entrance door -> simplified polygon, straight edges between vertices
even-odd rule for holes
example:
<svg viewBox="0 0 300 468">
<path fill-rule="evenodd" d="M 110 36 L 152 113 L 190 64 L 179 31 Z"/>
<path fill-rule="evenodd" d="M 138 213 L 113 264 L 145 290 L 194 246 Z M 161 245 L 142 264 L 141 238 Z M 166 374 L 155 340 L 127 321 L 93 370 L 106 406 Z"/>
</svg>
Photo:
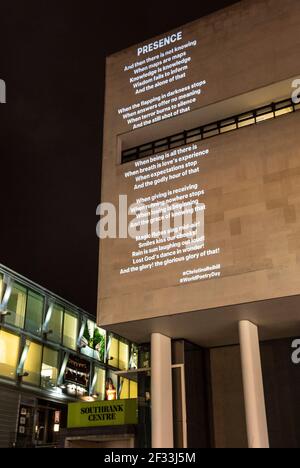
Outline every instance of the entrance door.
<svg viewBox="0 0 300 468">
<path fill-rule="evenodd" d="M 135 447 L 135 440 L 134 436 L 123 436 L 125 437 L 119 436 L 100 436 L 81 438 L 70 438 L 66 439 L 65 447 L 74 449 L 85 449 L 89 448 L 102 449 L 129 449 Z"/>
</svg>

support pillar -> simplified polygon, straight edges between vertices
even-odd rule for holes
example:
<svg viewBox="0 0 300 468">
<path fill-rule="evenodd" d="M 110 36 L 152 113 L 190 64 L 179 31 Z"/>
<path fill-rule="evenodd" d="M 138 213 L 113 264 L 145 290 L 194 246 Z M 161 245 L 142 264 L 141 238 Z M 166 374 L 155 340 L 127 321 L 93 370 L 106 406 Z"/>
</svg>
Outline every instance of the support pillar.
<svg viewBox="0 0 300 468">
<path fill-rule="evenodd" d="M 264 391 L 262 371 L 258 330 L 257 326 L 248 321 L 241 321 L 239 324 L 239 330 L 241 353 L 241 357 L 243 380 L 246 417 L 248 440 L 248 444 L 249 448 L 269 448 L 269 441 L 266 412 Z"/>
<path fill-rule="evenodd" d="M 152 425 L 152 449 L 174 448 L 173 421 L 173 404 L 172 381 L 172 360 L 171 339 L 158 333 L 154 333 L 151 337 L 151 383 Z"/>
</svg>

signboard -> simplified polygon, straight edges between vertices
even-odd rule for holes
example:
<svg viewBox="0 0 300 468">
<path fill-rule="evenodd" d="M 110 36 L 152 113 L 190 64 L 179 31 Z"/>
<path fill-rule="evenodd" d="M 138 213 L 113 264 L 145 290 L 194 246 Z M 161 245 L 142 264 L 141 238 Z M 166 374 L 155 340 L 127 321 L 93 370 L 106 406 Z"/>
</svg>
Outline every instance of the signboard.
<svg viewBox="0 0 300 468">
<path fill-rule="evenodd" d="M 102 427 L 128 425 L 134 425 L 138 423 L 137 410 L 137 399 L 132 399 L 130 400 L 117 400 L 112 402 L 108 401 L 104 401 L 92 403 L 75 403 L 69 404 L 68 411 L 68 428 Z"/>
</svg>

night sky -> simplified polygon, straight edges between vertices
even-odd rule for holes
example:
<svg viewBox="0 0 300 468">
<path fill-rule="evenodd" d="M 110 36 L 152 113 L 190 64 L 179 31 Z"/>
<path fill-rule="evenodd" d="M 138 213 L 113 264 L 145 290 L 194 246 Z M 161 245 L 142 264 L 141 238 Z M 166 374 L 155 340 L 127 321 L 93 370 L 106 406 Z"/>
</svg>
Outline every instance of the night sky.
<svg viewBox="0 0 300 468">
<path fill-rule="evenodd" d="M 105 56 L 186 23 L 237 1 L 214 0 L 204 1 L 126 1 L 28 0 L 0 0 L 0 78 L 7 83 L 7 105 L 0 104 L 0 174 L 1 178 L 0 229 L 0 262 L 92 313 L 96 313 L 98 258 L 98 240 L 96 236 L 96 208 L 100 200 L 100 182 Z"/>
</svg>

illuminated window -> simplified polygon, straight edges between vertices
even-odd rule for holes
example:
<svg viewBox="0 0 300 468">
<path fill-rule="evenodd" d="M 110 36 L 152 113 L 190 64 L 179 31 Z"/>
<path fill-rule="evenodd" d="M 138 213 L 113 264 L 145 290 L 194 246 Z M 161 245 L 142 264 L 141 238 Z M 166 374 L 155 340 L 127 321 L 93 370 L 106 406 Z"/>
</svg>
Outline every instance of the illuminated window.
<svg viewBox="0 0 300 468">
<path fill-rule="evenodd" d="M 119 398 L 118 389 L 118 376 L 114 373 L 110 371 L 107 374 L 107 378 L 105 388 L 105 400 L 112 400 L 117 399 Z"/>
<path fill-rule="evenodd" d="M 105 390 L 106 378 L 106 374 L 105 370 L 97 367 L 95 369 L 95 385 L 93 391 L 99 400 L 104 400 L 105 398 Z"/>
<path fill-rule="evenodd" d="M 59 352 L 51 349 L 47 347 L 44 347 L 43 354 L 42 366 L 41 375 L 41 386 L 44 388 L 51 388 L 56 387 L 58 376 L 58 368 Z"/>
<path fill-rule="evenodd" d="M 44 302 L 44 298 L 43 296 L 32 291 L 28 291 L 28 294 L 26 310 L 26 315 L 25 328 L 30 332 L 37 334 L 41 334 L 42 324 L 43 318 Z"/>
<path fill-rule="evenodd" d="M 138 387 L 137 382 L 121 377 L 120 380 L 120 399 L 134 399 L 138 398 Z"/>
<path fill-rule="evenodd" d="M 217 124 L 212 124 L 214 125 L 211 125 L 204 127 L 204 131 L 203 136 L 205 138 L 207 138 L 218 135 L 219 133 L 219 129 Z"/>
<path fill-rule="evenodd" d="M 129 385 L 130 383 L 128 379 L 121 377 L 120 382 L 120 390 L 121 388 L 120 395 L 120 399 L 129 399 L 130 397 L 130 387 Z"/>
<path fill-rule="evenodd" d="M 255 123 L 255 119 L 252 115 L 252 117 L 247 119 L 248 118 L 243 119 L 238 122 L 238 127 L 241 128 L 246 127 L 252 125 L 256 124 Z"/>
<path fill-rule="evenodd" d="M 19 354 L 20 338 L 17 336 L 6 332 L 0 329 L 0 375 L 7 378 L 12 379 L 16 378 L 16 370 L 18 363 Z"/>
<path fill-rule="evenodd" d="M 57 343 L 61 343 L 62 334 L 63 316 L 63 308 L 57 305 L 53 306 L 53 310 L 51 318 L 49 322 L 49 330 L 50 332 L 48 336 L 49 340 L 50 340 Z"/>
<path fill-rule="evenodd" d="M 131 347 L 130 354 L 129 369 L 138 369 L 138 357 L 139 353 L 138 348 L 135 344 L 132 344 Z"/>
<path fill-rule="evenodd" d="M 119 342 L 116 338 L 112 338 L 111 340 L 111 344 L 108 357 L 110 367 L 111 366 L 117 368 L 119 367 Z"/>
<path fill-rule="evenodd" d="M 200 128 L 197 129 L 188 131 L 187 134 L 187 143 L 190 143 L 195 142 L 201 140 L 202 136 L 202 133 Z"/>
<path fill-rule="evenodd" d="M 138 397 L 138 386 L 137 382 L 136 382 L 132 380 L 130 380 L 130 398 L 133 399 L 137 399 Z"/>
<path fill-rule="evenodd" d="M 272 106 L 270 106 L 261 109 L 257 111 L 256 116 L 256 122 L 258 123 L 263 122 L 270 119 L 273 119 L 275 115 L 274 114 L 274 110 Z"/>
<path fill-rule="evenodd" d="M 175 148 L 177 147 L 185 144 L 185 138 L 181 135 L 183 134 L 177 134 L 179 135 L 172 136 L 170 139 L 170 148 Z"/>
<path fill-rule="evenodd" d="M 2 302 L 4 291 L 4 279 L 2 274 L 0 274 L 0 303 Z"/>
<path fill-rule="evenodd" d="M 92 358 L 94 357 L 94 336 L 95 326 L 96 326 L 94 322 L 90 320 L 87 320 L 86 322 L 84 331 L 83 336 L 81 340 L 81 346 L 82 346 L 81 350 L 82 354 L 83 354 Z"/>
<path fill-rule="evenodd" d="M 282 116 L 293 112 L 294 110 L 292 106 L 288 106 L 290 107 L 278 108 L 277 109 L 275 112 L 276 117 Z"/>
<path fill-rule="evenodd" d="M 64 376 L 66 387 L 66 391 L 68 395 L 75 396 L 84 396 L 88 394 L 90 381 L 91 363 L 81 358 L 76 355 L 70 355 L 67 364 Z"/>
<path fill-rule="evenodd" d="M 140 156 L 141 158 L 149 156 L 153 154 L 153 148 L 152 144 L 146 144 L 148 145 L 141 146 L 140 149 Z"/>
<path fill-rule="evenodd" d="M 220 128 L 221 133 L 224 133 L 232 131 L 237 129 L 237 124 L 235 120 L 236 119 L 228 119 L 230 120 L 223 121 L 221 125 L 221 130 Z"/>
<path fill-rule="evenodd" d="M 29 346 L 28 354 L 27 355 L 24 366 L 24 373 L 28 373 L 29 376 L 23 377 L 23 381 L 29 384 L 36 386 L 40 385 L 41 372 L 42 356 L 42 346 L 38 344 L 33 342 L 27 341 L 27 346 Z"/>
<path fill-rule="evenodd" d="M 6 316 L 5 323 L 15 326 L 19 328 L 23 328 L 24 324 L 26 304 L 26 300 L 27 292 L 25 288 L 20 285 L 16 283 L 13 288 L 7 307 L 10 314 Z"/>
<path fill-rule="evenodd" d="M 78 323 L 78 319 L 76 315 L 69 312 L 65 312 L 64 320 L 63 341 L 63 345 L 70 349 L 75 350 L 76 350 L 77 344 Z"/>
<path fill-rule="evenodd" d="M 157 153 L 165 151 L 171 148 L 179 147 L 189 143 L 198 141 L 234 130 L 252 125 L 290 113 L 300 109 L 300 104 L 293 103 L 291 99 L 288 99 L 259 108 L 239 115 L 224 119 L 219 122 L 209 123 L 207 125 L 185 131 L 167 138 L 158 140 L 133 148 L 125 149 L 122 153 L 122 164 Z"/>
<path fill-rule="evenodd" d="M 82 347 L 81 352 L 85 355 L 104 363 L 106 344 L 106 331 L 99 328 L 93 321 L 87 320 L 83 336 L 81 342 Z"/>
<path fill-rule="evenodd" d="M 108 357 L 110 366 L 117 368 L 121 370 L 128 370 L 129 366 L 129 346 L 127 343 L 120 341 L 114 337 L 111 340 L 111 344 Z"/>
<path fill-rule="evenodd" d="M 119 369 L 122 370 L 128 370 L 129 366 L 129 345 L 122 342 L 119 342 Z"/>
<path fill-rule="evenodd" d="M 157 153 L 163 152 L 168 150 L 169 148 L 169 143 L 168 139 L 162 139 L 164 140 L 160 140 L 154 144 L 154 152 Z"/>
</svg>

